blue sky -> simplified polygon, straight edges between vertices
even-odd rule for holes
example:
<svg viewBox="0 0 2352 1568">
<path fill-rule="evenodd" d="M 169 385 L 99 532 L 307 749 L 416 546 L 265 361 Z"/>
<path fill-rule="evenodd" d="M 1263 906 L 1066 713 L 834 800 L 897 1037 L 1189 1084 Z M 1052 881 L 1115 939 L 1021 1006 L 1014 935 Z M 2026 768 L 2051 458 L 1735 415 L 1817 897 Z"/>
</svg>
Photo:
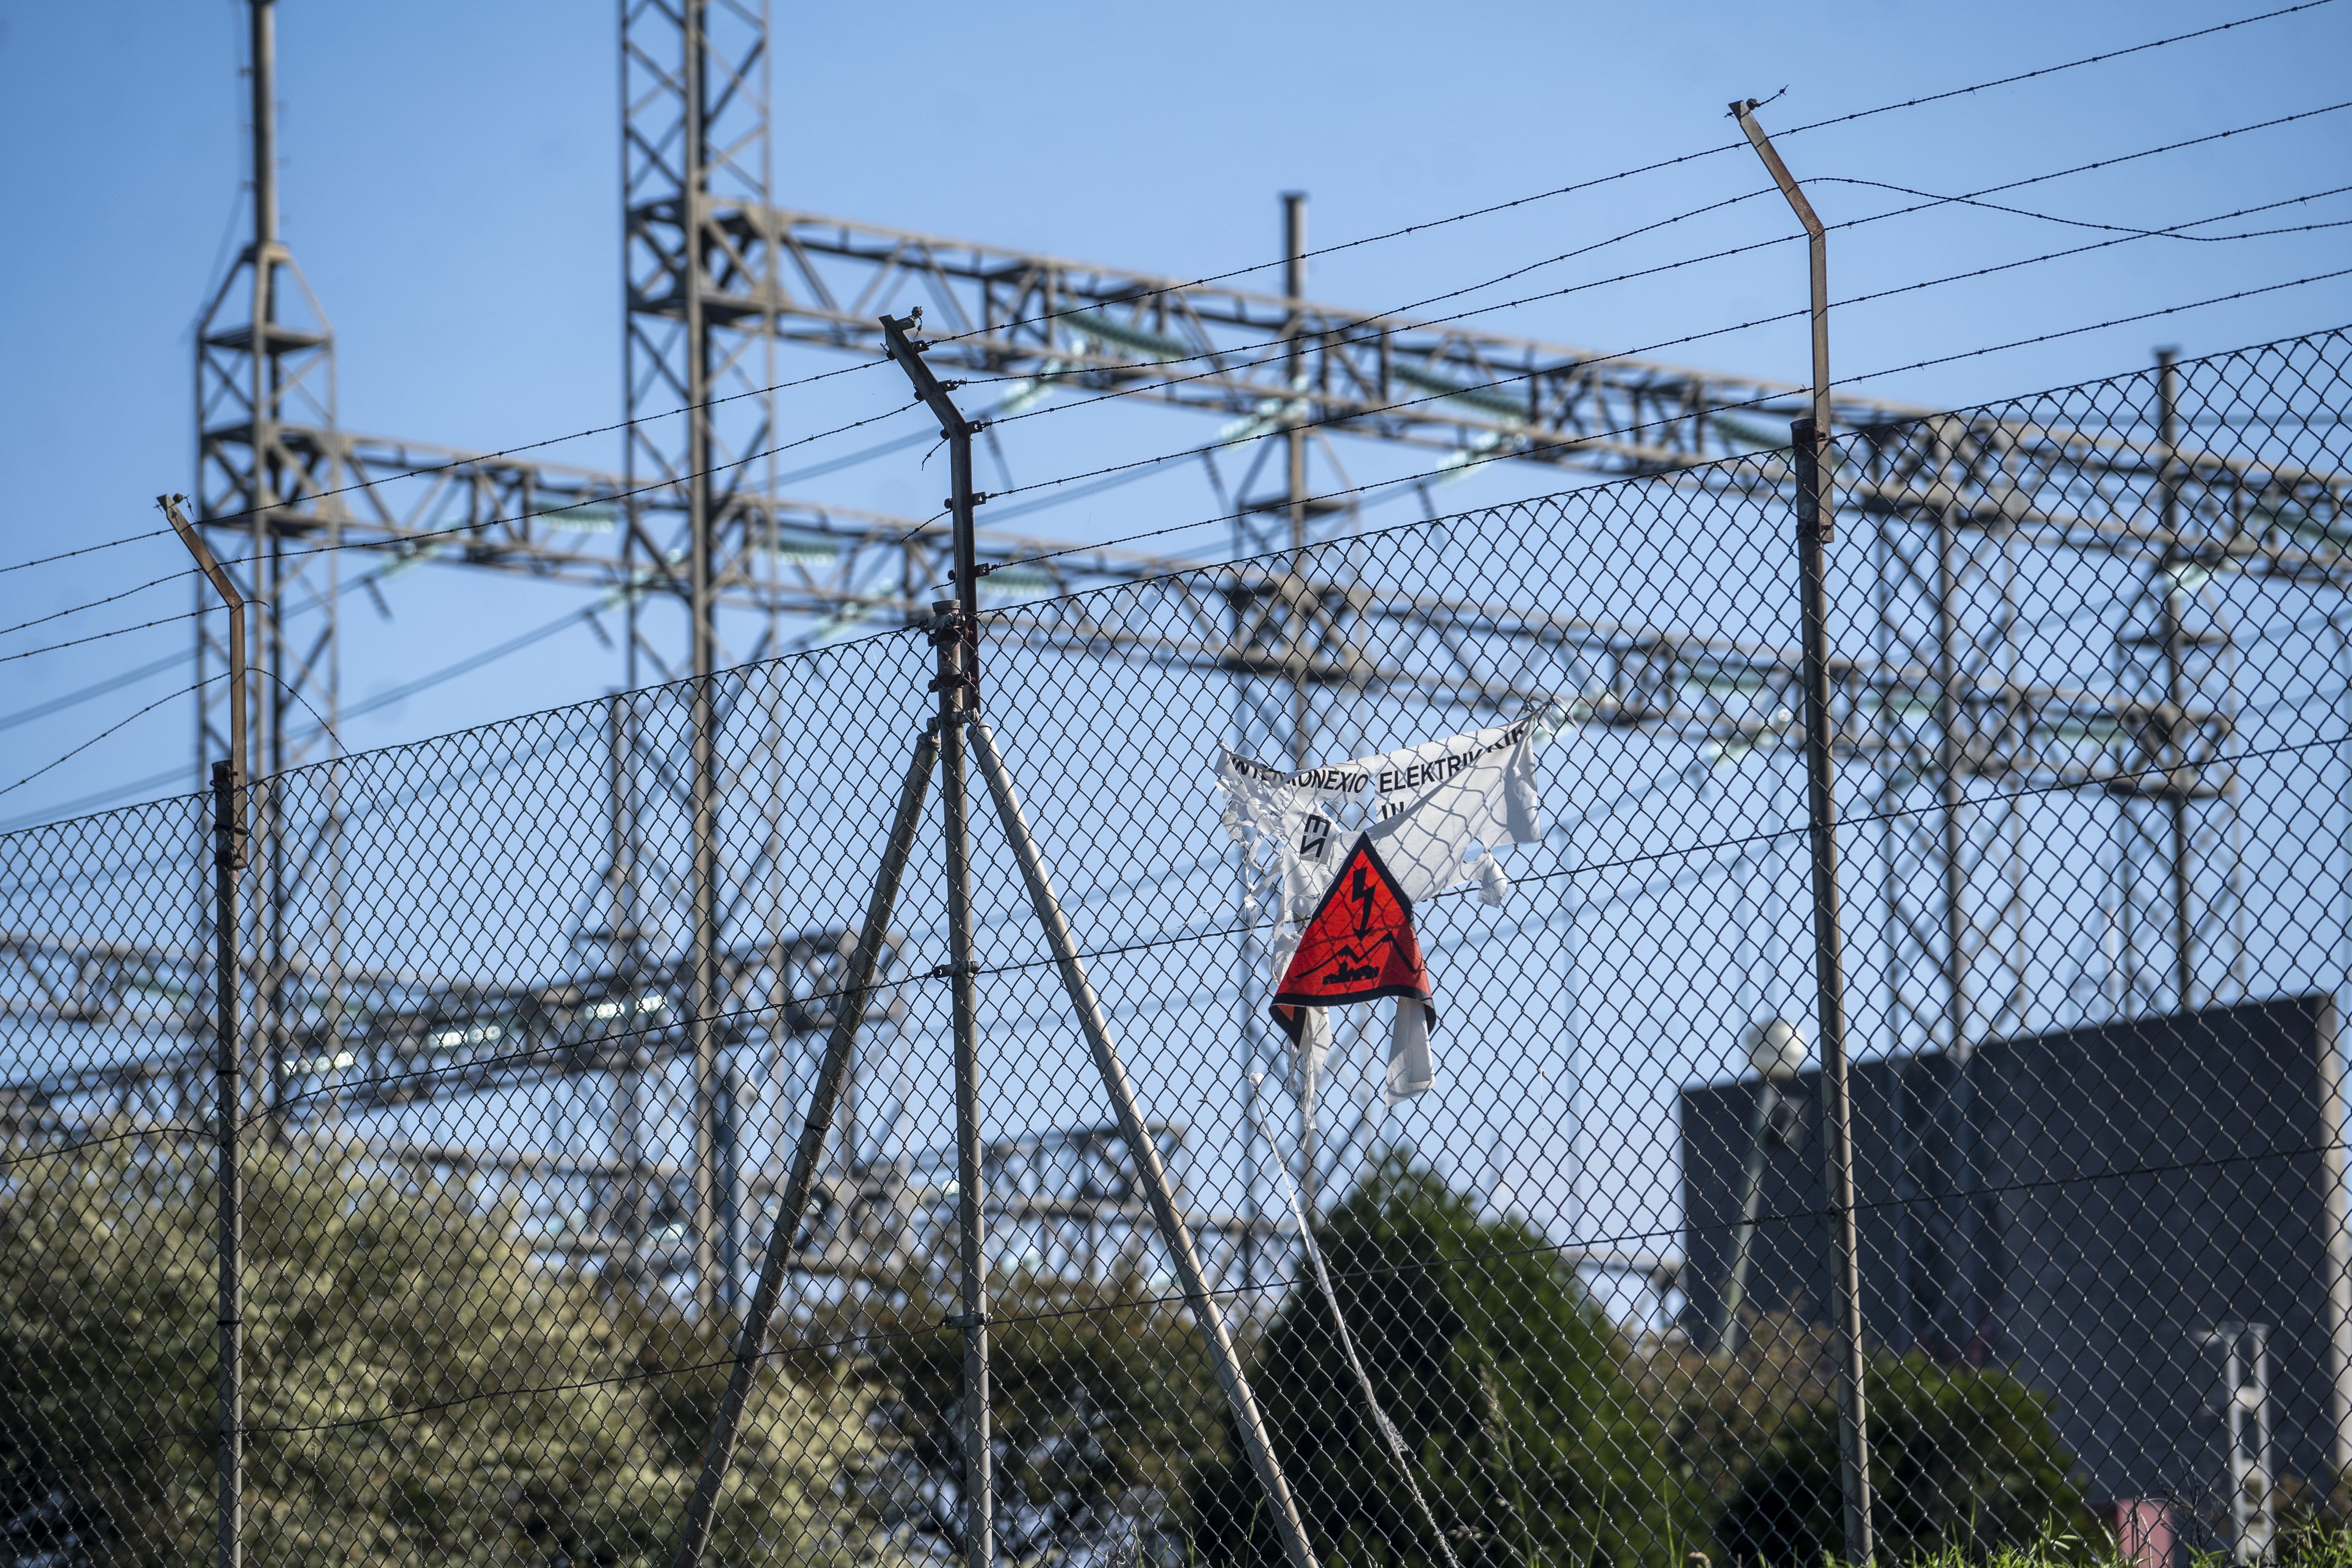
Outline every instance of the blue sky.
<svg viewBox="0 0 2352 1568">
<path fill-rule="evenodd" d="M 2261 4 L 1844 5 L 1801 27 L 1758 5 L 1241 5 L 1212 0 L 1182 7 L 777 5 L 775 200 L 794 207 L 1186 276 L 1273 258 L 1281 189 L 1307 190 L 1318 246 L 1497 202 L 1722 143 L 1726 100 L 1789 89 L 1766 122 L 1789 127 L 2250 16 Z M 279 17 L 285 233 L 337 329 L 342 420 L 354 428 L 488 449 L 611 422 L 621 407 L 615 23 L 611 5 L 425 3 L 362 8 L 284 0 Z M 0 3 L 0 132 L 7 146 L 0 323 L 0 564 L 152 528 L 153 494 L 191 483 L 190 322 L 243 232 L 242 4 Z M 1962 192 L 2337 103 L 2352 47 L 2352 5 L 2338 3 L 2200 40 L 1787 140 L 1797 174 Z M 2270 285 L 2352 264 L 2347 227 L 2219 244 L 2151 238 L 1840 310 L 1834 353 L 1842 376 Z M 1730 153 L 1316 261 L 1313 296 L 1372 310 L 1454 288 L 1759 185 L 1752 157 Z M 2088 223 L 2166 226 L 2352 184 L 2352 109 L 2030 187 L 2000 200 Z M 2337 279 L 1866 382 L 1879 395 L 1944 407 L 2137 368 L 2158 342 L 2197 353 L 2352 321 L 2352 279 Z M 1491 329 L 1615 351 L 1710 331 L 1802 302 L 1801 252 L 1791 246 L 1492 314 Z M 347 613 L 343 697 L 356 702 L 564 613 L 575 595 L 428 567 L 393 585 L 390 621 L 358 604 Z M 1832 257 L 1834 294 L 1871 292 L 2113 237 L 1979 208 L 1948 206 L 1842 236 Z M 581 629 L 349 725 L 347 744 L 379 745 L 596 694 L 619 679 L 619 662 Z M 0 802 L 0 822 L 33 819 L 189 754 L 192 717 L 173 700 Z M 1197 442 L 1206 426 L 1170 412 L 1128 411 L 1027 422 L 1007 454 L 1024 481 Z M 186 622 L 0 666 L 0 719 L 187 647 Z M 100 597 L 180 563 L 165 539 L 0 578 L 0 624 L 12 625 Z M 1787 232 L 1786 211 L 1760 200 L 1535 275 L 1550 288 Z M 1170 477 L 1024 517 L 1024 531 L 1099 539 L 1213 511 L 1197 478 Z M 187 681 L 170 669 L 0 733 L 7 784 Z M 1796 328 L 1770 326 L 1658 351 L 1679 363 L 1801 380 L 1805 349 Z M 849 468 L 805 487 L 833 499 L 919 515 L 936 505 L 939 479 L 903 456 Z M 184 609 L 176 586 L 0 638 L 1 654 Z M 1505 465 L 1441 493 L 1449 510 L 1561 486 L 1559 471 Z M 2352 219 L 2352 196 L 2330 195 L 2205 232 Z M 1823 183 L 1814 199 L 1832 222 L 1897 204 L 1889 192 Z M 826 422 L 898 397 L 877 378 L 851 378 L 838 404 L 794 409 Z M 604 466 L 616 452 L 600 437 L 549 455 Z M 1213 555 L 1214 531 L 1179 542 Z"/>
</svg>

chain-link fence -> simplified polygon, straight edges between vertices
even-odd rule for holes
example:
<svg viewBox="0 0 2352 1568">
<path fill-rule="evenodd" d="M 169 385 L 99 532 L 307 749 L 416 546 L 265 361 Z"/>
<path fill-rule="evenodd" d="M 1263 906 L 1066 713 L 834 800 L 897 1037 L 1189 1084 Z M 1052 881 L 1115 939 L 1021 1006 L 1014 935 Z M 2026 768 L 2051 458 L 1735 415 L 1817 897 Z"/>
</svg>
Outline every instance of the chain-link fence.
<svg viewBox="0 0 2352 1568">
<path fill-rule="evenodd" d="M 961 1291 L 951 995 L 972 986 L 995 1556 L 1061 1564 L 1281 1563 L 1288 1504 L 1323 1563 L 1805 1563 L 1842 1550 L 1833 1187 L 1825 1184 L 1790 476 L 1785 449 L 983 615 L 971 755 L 973 971 L 954 973 L 937 795 L 919 808 L 866 986 L 857 952 L 906 786 L 931 772 L 934 647 L 914 627 L 668 687 L 299 770 L 255 785 L 240 928 L 244 1549 L 252 1561 L 651 1563 L 677 1540 L 828 1050 L 847 1050 L 722 1490 L 709 1562 L 949 1561 L 963 1555 L 978 1322 Z M 1840 439 L 1829 638 L 1866 1426 L 1879 1556 L 2065 1541 L 2153 1565 L 2197 1550 L 2273 1556 L 2344 1524 L 2352 1460 L 2352 1265 L 2335 1011 L 2345 981 L 2352 731 L 2351 334 L 2332 332 Z M 194 1562 L 215 1553 L 218 1426 L 212 807 L 191 796 L 1 837 L 0 1525 L 13 1563 Z M 1058 967 L 988 764 L 1000 753 L 1078 953 Z M 1156 1221 L 1150 1171 L 1164 1168 L 1181 1246 Z M 1106 1089 L 1108 1055 L 1131 1087 L 1140 1131 Z M 1080 968 L 1102 1037 L 1072 1004 Z"/>
</svg>

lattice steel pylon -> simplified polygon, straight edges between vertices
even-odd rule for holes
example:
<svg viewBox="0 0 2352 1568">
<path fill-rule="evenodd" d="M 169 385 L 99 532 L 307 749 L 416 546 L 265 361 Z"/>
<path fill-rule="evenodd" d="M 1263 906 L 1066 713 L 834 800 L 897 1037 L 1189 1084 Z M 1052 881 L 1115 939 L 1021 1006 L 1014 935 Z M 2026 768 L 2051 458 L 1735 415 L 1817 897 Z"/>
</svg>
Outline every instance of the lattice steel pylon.
<svg viewBox="0 0 2352 1568">
<path fill-rule="evenodd" d="M 722 896 L 716 817 L 727 782 L 720 775 L 713 677 L 723 661 L 717 606 L 725 579 L 756 576 L 759 558 L 776 559 L 772 511 L 748 498 L 772 494 L 772 463 L 759 472 L 751 456 L 772 447 L 775 331 L 757 300 L 773 295 L 774 247 L 741 246 L 712 216 L 719 205 L 765 209 L 770 162 L 768 17 L 764 0 L 624 0 L 621 12 L 622 157 L 625 304 L 624 368 L 628 530 L 625 553 L 676 531 L 654 521 L 666 512 L 684 535 L 657 566 L 683 561 L 693 716 L 685 775 L 692 826 L 690 1028 L 694 1089 L 693 1233 L 698 1305 L 707 1316 L 732 1300 L 733 1270 L 720 1265 L 732 1238 L 722 1237 L 722 1045 L 719 1027 Z M 638 658 L 653 649 L 641 626 L 646 606 L 633 598 L 629 616 L 630 686 L 638 684 Z M 753 658 L 772 647 L 778 623 L 772 614 Z"/>
<path fill-rule="evenodd" d="M 2051 795 L 2112 843 L 2100 902 L 2117 928 L 2089 1017 L 2191 1009 L 2231 997 L 2243 962 L 2235 903 L 2236 807 L 2226 753 L 2234 725 L 2233 649 L 2219 595 L 2200 596 L 2213 560 L 2245 548 L 2245 475 L 2218 466 L 2191 490 L 2176 439 L 2174 372 L 2160 359 L 2148 443 L 2087 451 L 2072 437 L 2037 443 L 2005 425 L 1933 419 L 1909 460 L 1887 468 L 1866 441 L 1855 498 L 1873 522 L 1872 634 L 1879 679 L 1855 728 L 1870 740 L 1878 829 L 1885 989 L 1876 1046 L 1894 1058 L 1890 1133 L 1907 1184 L 1918 1126 L 1938 1124 L 1952 1161 L 1953 1204 L 1896 1215 L 1903 1338 L 1947 1356 L 1985 1354 L 1990 1306 L 1978 1287 L 1988 1215 L 1978 1191 L 1977 1047 L 2055 1021 L 2032 1005 L 2040 983 L 2031 902 L 2056 868 L 2028 864 L 2025 816 Z M 2114 636 L 2113 687 L 2059 703 L 2035 693 L 2036 662 L 2056 646 L 2050 628 L 2023 626 L 2018 608 L 2047 574 L 2074 574 L 2128 600 Z M 1928 1052 L 1945 1054 L 1957 1068 L 1931 1103 L 1913 1108 L 1906 1059 Z M 1941 1266 L 1950 1277 L 1931 1290 L 1912 1271 Z M 2202 503 L 2212 516 L 2202 538 L 2186 519 Z M 1937 1303 L 1932 1321 L 1912 1316 L 1921 1293 Z"/>
<path fill-rule="evenodd" d="M 195 338 L 196 513 L 220 559 L 253 606 L 247 780 L 267 780 L 333 750 L 339 685 L 337 611 L 341 480 L 332 328 L 278 231 L 274 0 L 249 0 L 252 237 L 208 304 Z M 340 839 L 332 799 L 319 823 L 289 824 L 271 788 L 253 795 L 253 833 L 262 895 L 252 907 L 256 1014 L 271 1100 L 283 1090 L 289 1047 L 305 1017 L 318 1008 L 332 1018 L 337 985 L 297 990 L 290 956 L 301 952 L 332 974 L 338 903 L 334 895 Z M 195 652 L 199 696 L 196 762 L 199 784 L 227 748 L 226 653 L 209 616 L 198 616 Z M 208 587 L 197 581 L 198 608 L 211 609 Z"/>
<path fill-rule="evenodd" d="M 278 235 L 267 51 L 270 0 L 256 0 L 256 239 L 215 301 L 198 344 L 200 517 L 258 603 L 254 774 L 264 777 L 324 746 L 299 700 L 334 718 L 336 553 L 301 553 L 322 542 L 589 586 L 626 605 L 629 683 L 709 671 L 780 649 L 787 618 L 886 622 L 921 615 L 924 587 L 945 580 L 944 529 L 774 494 L 775 359 L 787 349 L 874 350 L 873 310 L 921 298 L 947 332 L 935 362 L 1015 381 L 1007 398 L 1118 390 L 1226 420 L 1201 454 L 1247 556 L 1352 530 L 1338 433 L 1426 455 L 1434 477 L 1502 458 L 1707 485 L 1706 461 L 1771 445 L 1805 388 L 1313 303 L 1307 291 L 1303 203 L 1292 203 L 1282 291 L 1258 292 L 792 211 L 771 205 L 769 17 L 759 0 L 624 0 L 621 17 L 626 457 L 620 475 L 352 435 L 335 425 L 332 338 Z M 2135 694 L 2156 668 L 2122 662 L 2119 690 L 2038 690 L 1990 605 L 2029 552 L 2145 559 L 2160 530 L 2152 514 L 2123 524 L 2110 492 L 2156 493 L 2144 448 L 1983 417 L 1955 422 L 1948 451 L 1921 470 L 1869 477 L 1855 502 L 1881 521 L 1874 657 L 1839 667 L 1852 744 L 1879 770 L 1881 799 L 1906 811 L 1885 850 L 1906 909 L 1886 937 L 1905 953 L 1889 1048 L 1967 1045 L 2018 1026 L 2025 971 L 2010 804 L 1968 797 L 1968 781 L 2024 781 L 2118 800 L 2147 760 L 2224 710 L 2192 691 L 2172 730 L 2131 722 L 2166 710 Z M 1418 600 L 1401 584 L 1336 584 L 1249 566 L 1225 577 L 1197 646 L 1131 653 L 1214 661 L 1234 675 L 1235 742 L 1270 760 L 1324 761 L 1364 749 L 1344 724 L 1366 688 L 1402 679 L 1437 682 L 1482 715 L 1542 693 L 1464 649 L 1495 637 L 1539 650 L 1590 644 L 1611 723 L 1688 724 L 1707 738 L 1752 742 L 1746 718 L 1689 714 L 1727 657 L 1681 636 L 1501 606 Z M 702 708 L 681 755 L 648 769 L 647 810 L 676 805 L 695 818 L 688 963 L 701 1008 L 724 987 L 729 952 L 778 947 L 793 933 L 729 929 L 756 881 L 783 879 L 776 833 L 721 861 L 712 817 L 739 795 L 721 765 L 744 719 Z M 2214 535 L 2245 571 L 2320 571 L 2244 520 L 2231 476 L 2192 456 L 2174 465 L 2184 515 L 2235 505 Z M 982 564 L 1012 564 L 1045 592 L 1152 576 L 1172 564 L 1103 550 L 1036 561 L 1051 545 L 989 531 L 978 542 Z M 699 1277 L 716 1275 L 719 1087 L 730 1047 L 704 1036 L 696 1043 Z M 270 856 L 268 877 L 332 877 L 332 820 Z M 1848 437 L 1923 413 L 1841 389 L 1833 423 Z M 307 1029 L 336 1007 L 331 939 L 311 942 Z M 2200 869 L 2189 883 L 2210 905 L 2191 926 L 2216 943 L 2231 930 L 2226 885 Z M 1253 469 L 1228 491 L 1218 456 L 1255 437 L 1282 482 Z M 1119 639 L 1070 605 L 1031 629 L 1042 636 Z M 2109 737 L 2096 768 L 2051 738 L 2068 724 Z M 2083 491 L 2108 504 L 2100 528 L 2075 526 Z M 2142 957 L 2159 965 L 2169 917 L 2157 917 Z M 2189 821 L 2226 820 L 2227 802 L 2187 805 Z M 2113 811 L 2156 817 L 2171 807 L 2123 799 Z M 1011 571 L 983 584 L 1024 598 Z M 2277 482 L 2338 489 L 2333 475 Z"/>
<path fill-rule="evenodd" d="M 1244 754 L 1297 771 L 1314 765 L 1319 747 L 1336 745 L 1333 756 L 1352 754 L 1360 737 L 1343 728 L 1347 694 L 1366 685 L 1370 670 L 1351 636 L 1364 596 L 1349 584 L 1308 580 L 1297 570 L 1298 555 L 1311 541 L 1352 530 L 1360 512 L 1326 431 L 1315 426 L 1307 371 L 1307 194 L 1283 194 L 1284 298 L 1292 303 L 1280 327 L 1289 395 L 1263 401 L 1227 429 L 1236 438 L 1279 433 L 1281 442 L 1261 441 L 1234 493 L 1230 545 L 1234 560 L 1272 557 L 1279 565 L 1234 575 L 1226 590 L 1230 642 L 1223 660 L 1234 687 L 1232 744 Z M 1265 1142 L 1265 1130 L 1289 1119 L 1259 1104 L 1269 1080 L 1288 1080 L 1293 1070 L 1267 1018 L 1270 939 L 1252 889 L 1255 872 L 1246 862 L 1238 868 L 1235 966 L 1239 1040 L 1235 1092 L 1241 1099 L 1244 1178 L 1253 1218 L 1264 1219 L 1272 1184 L 1258 1178 L 1258 1163 L 1296 1162 L 1302 1203 L 1311 1214 L 1318 1203 L 1324 1158 L 1311 1086 L 1307 1086 L 1291 1154 Z M 1244 1287 L 1256 1282 L 1259 1264 L 1252 1231 L 1240 1258 Z M 1258 492 L 1263 468 L 1278 452 L 1283 467 L 1280 489 Z M 1318 455 L 1333 479 L 1319 490 L 1313 478 Z M 1203 453 L 1213 478 L 1214 454 Z"/>
</svg>

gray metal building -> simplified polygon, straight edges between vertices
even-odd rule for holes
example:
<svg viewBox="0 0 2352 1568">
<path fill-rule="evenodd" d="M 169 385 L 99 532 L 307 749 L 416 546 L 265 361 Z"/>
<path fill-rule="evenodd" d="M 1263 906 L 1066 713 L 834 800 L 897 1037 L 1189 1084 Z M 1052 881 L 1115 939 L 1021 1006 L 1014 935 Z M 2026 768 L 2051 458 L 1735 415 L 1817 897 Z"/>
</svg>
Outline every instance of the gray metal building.
<svg viewBox="0 0 2352 1568">
<path fill-rule="evenodd" d="M 2352 1462 L 2352 1244 L 2347 1244 L 2340 1082 L 2332 998 L 2305 996 L 1985 1044 L 1965 1062 L 1937 1052 L 1857 1063 L 1851 1079 L 1865 1333 L 1874 1347 L 2008 1368 L 2053 1398 L 2057 1423 L 2096 1499 L 2168 1498 L 2223 1510 L 2257 1467 L 2326 1489 Z M 1818 1073 L 1781 1084 L 1784 1110 L 1767 1120 L 1745 1310 L 1827 1318 L 1830 1228 L 1822 1214 Z M 1681 1099 L 1689 1331 L 1696 1343 L 1715 1344 L 1733 1265 L 1761 1080 L 1685 1089 Z M 2223 1396 L 2233 1347 L 2239 1399 Z"/>
</svg>

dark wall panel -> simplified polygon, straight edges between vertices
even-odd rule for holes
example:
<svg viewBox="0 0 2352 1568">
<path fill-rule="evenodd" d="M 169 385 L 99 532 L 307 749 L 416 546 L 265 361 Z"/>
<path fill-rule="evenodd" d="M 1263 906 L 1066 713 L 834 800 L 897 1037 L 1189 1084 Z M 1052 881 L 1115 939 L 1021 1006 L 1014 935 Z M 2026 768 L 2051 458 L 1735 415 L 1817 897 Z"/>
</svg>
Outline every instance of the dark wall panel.
<svg viewBox="0 0 2352 1568">
<path fill-rule="evenodd" d="M 1938 1053 L 1858 1064 L 1851 1074 L 1866 1334 L 1877 1348 L 1919 1350 L 1942 1360 L 2007 1366 L 2054 1397 L 2061 1426 L 2097 1495 L 2213 1497 L 2223 1468 L 2222 1352 L 2205 1337 L 2228 1322 L 2267 1323 L 2274 1461 L 2280 1473 L 2326 1484 L 2340 1460 L 2336 1394 L 2345 1299 L 2340 1114 L 2331 1001 L 2305 997 L 1988 1044 L 1965 1067 Z M 1830 1235 L 1820 1183 L 1819 1075 L 1807 1073 L 1787 1089 L 1801 1110 L 1790 1145 L 1769 1147 L 1747 1300 L 1751 1310 L 1826 1318 Z M 1730 1267 L 1758 1083 L 1689 1089 L 1682 1101 L 1691 1332 L 1711 1344 Z"/>
</svg>

